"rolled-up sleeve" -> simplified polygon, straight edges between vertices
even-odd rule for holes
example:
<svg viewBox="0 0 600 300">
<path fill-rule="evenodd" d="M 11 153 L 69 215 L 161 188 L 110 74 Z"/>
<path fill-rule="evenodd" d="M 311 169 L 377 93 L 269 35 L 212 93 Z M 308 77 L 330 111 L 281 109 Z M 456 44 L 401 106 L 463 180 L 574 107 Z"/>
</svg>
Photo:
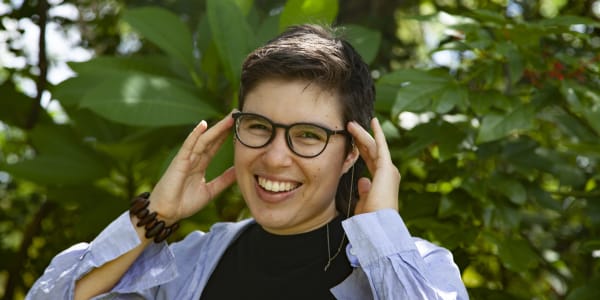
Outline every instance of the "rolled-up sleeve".
<svg viewBox="0 0 600 300">
<path fill-rule="evenodd" d="M 343 226 L 350 242 L 346 252 L 352 266 L 362 268 L 368 280 L 374 299 L 468 299 L 468 295 L 461 279 L 460 271 L 454 262 L 451 252 L 444 248 L 435 245 L 427 241 L 411 236 L 398 212 L 390 209 L 376 212 L 357 215 L 344 221 Z"/>
<path fill-rule="evenodd" d="M 133 249 L 141 243 L 134 227 L 131 222 L 129 213 L 125 212 L 107 227 L 90 243 L 80 243 L 71 247 L 54 257 L 42 276 L 37 280 L 27 294 L 26 299 L 73 299 L 75 285 L 76 281 L 95 268 L 115 259 Z M 146 291 L 145 299 L 152 294 L 149 289 L 172 279 L 177 275 L 173 254 L 165 242 L 157 244 L 153 243 L 146 248 L 113 289 L 108 293 L 94 298 L 101 299 L 120 294 L 136 293 L 140 291 Z"/>
</svg>

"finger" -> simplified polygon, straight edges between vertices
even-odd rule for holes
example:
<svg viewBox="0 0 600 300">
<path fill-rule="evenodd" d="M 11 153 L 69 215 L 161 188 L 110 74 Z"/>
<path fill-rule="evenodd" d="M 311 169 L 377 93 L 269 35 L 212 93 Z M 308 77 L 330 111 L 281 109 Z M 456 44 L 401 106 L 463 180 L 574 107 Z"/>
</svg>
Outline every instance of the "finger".
<svg viewBox="0 0 600 300">
<path fill-rule="evenodd" d="M 364 177 L 363 177 L 359 179 L 357 183 L 358 188 L 359 198 L 360 199 L 366 198 L 371 189 L 371 182 L 368 178 Z"/>
<path fill-rule="evenodd" d="M 188 135 L 177 154 L 177 157 L 188 159 L 192 153 L 192 150 L 198 139 L 203 132 L 205 132 L 208 126 L 206 120 L 200 121 Z"/>
<path fill-rule="evenodd" d="M 233 126 L 233 121 L 230 114 L 224 118 L 203 133 L 196 141 L 193 147 L 191 157 L 191 162 L 203 167 L 211 160 L 214 155 L 220 148 L 229 135 L 231 127 Z M 195 161 L 199 159 L 199 162 Z"/>
<path fill-rule="evenodd" d="M 378 159 L 387 160 L 391 161 L 391 157 L 385 136 L 382 128 L 377 118 L 373 118 L 371 121 L 371 126 L 373 131 L 374 139 L 375 139 L 377 155 Z"/>
<path fill-rule="evenodd" d="M 371 182 L 368 178 L 364 177 L 363 177 L 358 180 L 357 185 L 357 186 L 359 197 L 358 201 L 355 207 L 355 214 L 360 214 L 365 212 L 365 207 L 368 201 L 368 195 L 371 189 Z"/>
<path fill-rule="evenodd" d="M 375 163 L 377 156 L 377 146 L 374 138 L 361 126 L 353 121 L 348 123 L 348 130 L 354 138 L 354 142 L 358 149 L 361 156 L 367 165 L 367 167 L 372 174 L 375 169 Z"/>
</svg>

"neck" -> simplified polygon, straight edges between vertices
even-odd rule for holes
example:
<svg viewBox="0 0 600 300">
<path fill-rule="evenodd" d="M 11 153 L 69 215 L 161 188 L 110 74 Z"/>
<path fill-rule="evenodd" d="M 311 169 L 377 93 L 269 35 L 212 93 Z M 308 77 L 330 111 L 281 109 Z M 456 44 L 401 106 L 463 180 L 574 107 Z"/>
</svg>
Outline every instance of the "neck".
<svg viewBox="0 0 600 300">
<path fill-rule="evenodd" d="M 258 223 L 266 232 L 276 235 L 293 235 L 300 234 L 313 231 L 323 227 L 334 219 L 338 214 L 334 202 L 331 206 L 326 209 L 319 215 L 315 216 L 309 221 L 299 225 L 291 226 L 271 227 Z"/>
</svg>

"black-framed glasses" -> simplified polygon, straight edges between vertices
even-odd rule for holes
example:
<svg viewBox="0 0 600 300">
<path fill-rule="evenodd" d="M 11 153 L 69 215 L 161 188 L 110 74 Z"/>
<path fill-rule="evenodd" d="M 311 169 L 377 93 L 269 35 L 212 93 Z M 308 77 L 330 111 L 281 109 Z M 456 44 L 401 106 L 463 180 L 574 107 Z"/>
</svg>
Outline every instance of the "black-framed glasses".
<svg viewBox="0 0 600 300">
<path fill-rule="evenodd" d="M 276 136 L 276 128 L 283 128 L 285 131 L 285 136 L 288 147 L 295 154 L 301 157 L 308 158 L 312 158 L 321 154 L 325 149 L 332 135 L 341 134 L 348 137 L 349 133 L 345 130 L 333 130 L 316 124 L 303 122 L 286 125 L 276 123 L 261 115 L 253 113 L 238 112 L 231 114 L 235 121 L 234 131 L 237 139 L 244 145 L 250 148 L 262 148 L 269 144 Z"/>
</svg>

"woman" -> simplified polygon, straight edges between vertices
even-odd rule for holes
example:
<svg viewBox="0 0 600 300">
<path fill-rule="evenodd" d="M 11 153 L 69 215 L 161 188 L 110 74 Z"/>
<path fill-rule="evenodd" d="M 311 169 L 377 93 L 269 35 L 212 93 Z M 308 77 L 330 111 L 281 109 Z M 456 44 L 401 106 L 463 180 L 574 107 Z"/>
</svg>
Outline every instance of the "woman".
<svg viewBox="0 0 600 300">
<path fill-rule="evenodd" d="M 404 299 L 468 299 L 458 270 L 449 251 L 417 238 L 411 237 L 398 212 L 397 202 L 400 174 L 393 164 L 381 127 L 376 119 L 372 119 L 374 88 L 367 66 L 348 43 L 335 37 L 331 30 L 317 26 L 305 25 L 292 27 L 248 56 L 242 68 L 239 108 L 209 129 L 206 122 L 201 121 L 190 134 L 151 194 L 138 197 L 131 210 L 112 222 L 92 243 L 75 245 L 57 256 L 28 294 L 29 299 L 87 299 L 95 296 L 99 299 Z M 216 224 L 208 233 L 193 232 L 182 241 L 169 246 L 161 240 L 171 232 L 177 222 L 199 211 L 218 194 L 235 182 L 236 181 L 254 219 L 240 222 Z M 235 165 L 210 182 L 205 181 L 205 170 L 232 128 L 235 133 Z M 373 180 L 360 176 L 366 166 Z M 370 124 L 374 137 L 367 132 Z"/>
</svg>

